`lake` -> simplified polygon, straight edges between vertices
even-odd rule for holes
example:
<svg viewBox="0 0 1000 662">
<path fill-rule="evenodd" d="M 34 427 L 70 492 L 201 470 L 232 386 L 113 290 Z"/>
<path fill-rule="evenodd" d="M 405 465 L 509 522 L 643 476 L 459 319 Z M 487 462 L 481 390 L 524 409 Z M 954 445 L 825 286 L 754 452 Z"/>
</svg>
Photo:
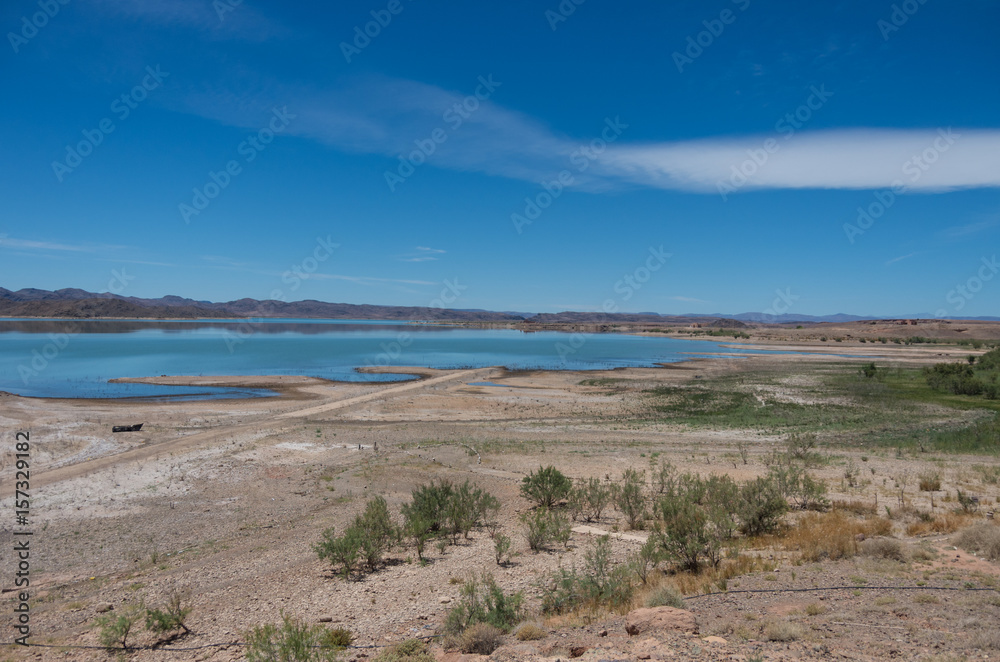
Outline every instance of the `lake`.
<svg viewBox="0 0 1000 662">
<path fill-rule="evenodd" d="M 480 329 L 383 321 L 270 319 L 252 321 L 0 320 L 0 390 L 26 396 L 87 398 L 150 397 L 188 398 L 253 397 L 272 395 L 267 391 L 238 389 L 107 383 L 112 378 L 169 375 L 305 375 L 341 381 L 396 381 L 410 378 L 404 375 L 376 375 L 357 372 L 357 368 L 369 366 L 421 366 L 446 369 L 503 366 L 512 369 L 549 369 L 590 370 L 654 365 L 685 360 L 693 354 L 747 351 L 720 348 L 716 342 L 610 334 L 576 334 L 495 329 Z"/>
</svg>

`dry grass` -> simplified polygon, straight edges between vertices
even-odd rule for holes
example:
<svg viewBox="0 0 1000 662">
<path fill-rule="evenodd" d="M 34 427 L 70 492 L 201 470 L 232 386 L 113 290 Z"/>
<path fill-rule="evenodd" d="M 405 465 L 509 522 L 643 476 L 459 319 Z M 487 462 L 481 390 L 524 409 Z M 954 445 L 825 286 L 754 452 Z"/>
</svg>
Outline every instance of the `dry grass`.
<svg viewBox="0 0 1000 662">
<path fill-rule="evenodd" d="M 850 517 L 842 510 L 833 510 L 826 513 L 812 513 L 805 516 L 782 536 L 773 543 L 787 550 L 799 551 L 803 560 L 812 562 L 827 559 L 833 560 L 852 557 L 858 552 L 857 536 L 885 536 L 892 532 L 892 523 L 883 517 L 871 517 L 860 519 Z"/>
<path fill-rule="evenodd" d="M 683 598 L 679 592 L 671 586 L 665 585 L 657 588 L 650 592 L 643 601 L 644 606 L 649 607 L 669 606 L 681 609 L 686 608 Z"/>
<path fill-rule="evenodd" d="M 476 623 L 467 628 L 462 634 L 459 640 L 458 646 L 462 653 L 484 655 L 491 655 L 503 642 L 503 632 L 494 626 L 484 623 Z"/>
<path fill-rule="evenodd" d="M 862 541 L 859 547 L 859 552 L 864 555 L 875 558 L 892 560 L 906 563 L 907 559 L 907 555 L 902 545 L 898 540 L 891 538 L 875 538 Z"/>
<path fill-rule="evenodd" d="M 800 639 L 804 634 L 801 627 L 793 623 L 786 621 L 772 621 L 764 626 L 763 635 L 766 640 L 776 642 L 788 642 Z"/>
<path fill-rule="evenodd" d="M 670 576 L 670 583 L 683 595 L 721 591 L 727 589 L 728 581 L 733 578 L 758 572 L 771 572 L 777 567 L 775 563 L 755 556 L 741 555 L 734 559 L 725 559 L 718 568 L 704 568 L 698 573 L 681 572 Z"/>
<path fill-rule="evenodd" d="M 805 609 L 805 613 L 810 616 L 815 616 L 823 614 L 827 612 L 827 607 L 818 603 L 812 603 L 807 605 Z"/>
<path fill-rule="evenodd" d="M 832 510 L 841 510 L 857 516 L 874 516 L 876 513 L 876 508 L 874 504 L 857 500 L 852 500 L 848 501 L 837 501 L 832 503 Z"/>
<path fill-rule="evenodd" d="M 515 635 L 518 640 L 523 641 L 533 641 L 545 638 L 548 634 L 548 631 L 534 624 L 529 623 L 518 628 Z"/>
<path fill-rule="evenodd" d="M 963 513 L 944 513 L 946 514 L 937 515 L 928 521 L 918 521 L 911 524 L 906 527 L 906 534 L 909 536 L 918 536 L 934 534 L 952 533 L 966 525 L 970 519 L 970 516 Z"/>
<path fill-rule="evenodd" d="M 981 555 L 991 560 L 1000 560 L 1000 529 L 997 525 L 986 523 L 979 523 L 963 531 L 956 540 L 956 544 L 967 551 Z"/>
<path fill-rule="evenodd" d="M 920 491 L 928 491 L 932 492 L 941 490 L 941 478 L 939 474 L 935 473 L 928 473 L 926 474 L 922 474 L 919 478 L 919 487 Z"/>
</svg>

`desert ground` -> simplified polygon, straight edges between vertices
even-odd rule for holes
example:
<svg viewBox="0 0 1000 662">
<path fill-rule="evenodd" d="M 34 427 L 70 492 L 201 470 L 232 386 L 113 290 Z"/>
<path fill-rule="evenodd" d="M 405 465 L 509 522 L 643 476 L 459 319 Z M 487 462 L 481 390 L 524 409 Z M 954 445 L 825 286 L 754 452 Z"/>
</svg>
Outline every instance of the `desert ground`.
<svg viewBox="0 0 1000 662">
<path fill-rule="evenodd" d="M 375 658 L 386 645 L 423 636 L 439 660 L 480 659 L 445 648 L 436 634 L 469 575 L 489 570 L 503 590 L 525 595 L 524 619 L 546 631 L 543 639 L 522 641 L 509 634 L 491 660 L 767 659 L 932 660 L 994 659 L 1000 655 L 1000 565 L 958 545 L 963 528 L 986 524 L 1000 492 L 996 451 L 958 453 L 920 440 L 974 423 L 992 409 L 893 396 L 911 370 L 984 352 L 952 344 L 836 343 L 796 336 L 794 331 L 779 343 L 754 345 L 769 352 L 741 357 L 726 354 L 658 367 L 594 372 L 509 372 L 501 368 L 448 371 L 398 367 L 420 381 L 397 383 L 335 383 L 308 377 L 181 377 L 146 379 L 158 383 L 268 387 L 280 396 L 248 400 L 174 401 L 49 400 L 0 395 L 0 424 L 5 442 L 0 488 L 3 510 L 1 574 L 3 641 L 13 641 L 17 561 L 13 553 L 14 433 L 31 432 L 31 641 L 47 647 L 0 647 L 0 659 L 81 660 L 243 660 L 246 631 L 288 615 L 307 623 L 349 629 L 355 637 L 343 660 Z M 881 536 L 898 541 L 899 559 L 863 553 L 859 534 L 849 555 L 811 560 L 780 536 L 745 542 L 743 570 L 728 577 L 682 572 L 663 562 L 649 582 L 681 588 L 691 621 L 626 632 L 630 610 L 644 606 L 645 585 L 626 608 L 579 610 L 554 616 L 539 612 L 549 576 L 559 568 L 581 567 L 595 539 L 607 532 L 617 564 L 643 546 L 652 524 L 629 531 L 621 513 L 610 507 L 597 522 L 574 521 L 570 541 L 536 553 L 529 549 L 519 517 L 533 508 L 518 490 L 525 475 L 551 464 L 572 479 L 617 480 L 627 468 L 650 474 L 666 460 L 680 472 L 730 475 L 740 481 L 764 475 L 796 432 L 815 434 L 817 444 L 805 469 L 826 486 L 828 502 L 855 522 L 881 520 Z M 407 540 L 392 550 L 381 569 L 346 580 L 312 550 L 326 528 L 342 530 L 373 496 L 384 496 L 395 519 L 416 486 L 442 479 L 471 482 L 500 499 L 500 527 L 513 541 L 509 563 L 497 565 L 490 536 L 480 528 L 446 548 L 429 544 L 422 564 Z M 95 620 L 133 604 L 162 605 L 174 591 L 188 596 L 190 632 L 167 640 L 137 628 L 128 653 L 102 651 Z M 746 399 L 739 417 L 727 410 L 683 412 L 686 394 L 719 390 Z M 888 377 L 877 389 L 856 375 L 861 366 L 872 362 Z M 978 511 L 965 514 L 956 500 L 957 489 L 979 497 Z M 140 423 L 142 432 L 111 434 L 112 425 Z M 783 520 L 790 531 L 805 514 L 791 511 Z M 937 489 L 921 489 L 921 477 L 938 477 Z"/>
</svg>

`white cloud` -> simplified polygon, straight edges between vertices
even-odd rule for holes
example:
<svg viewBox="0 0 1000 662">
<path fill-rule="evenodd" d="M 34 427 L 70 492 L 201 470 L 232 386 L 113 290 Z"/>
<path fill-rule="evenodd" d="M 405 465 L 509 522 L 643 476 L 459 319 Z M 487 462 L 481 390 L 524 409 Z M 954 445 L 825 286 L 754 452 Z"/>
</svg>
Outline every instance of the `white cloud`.
<svg viewBox="0 0 1000 662">
<path fill-rule="evenodd" d="M 125 246 L 98 244 L 64 244 L 41 241 L 28 240 L 13 238 L 3 235 L 0 247 L 31 250 L 82 252 L 92 253 L 106 251 L 119 250 L 125 248 Z"/>
<path fill-rule="evenodd" d="M 919 254 L 915 252 L 909 254 L 897 257 L 886 261 L 885 266 L 889 266 L 896 263 L 910 258 Z"/>
<path fill-rule="evenodd" d="M 295 116 L 286 133 L 311 139 L 341 150 L 385 155 L 387 172 L 397 169 L 399 155 L 409 155 L 437 129 L 448 135 L 420 166 L 475 172 L 538 183 L 555 179 L 563 169 L 573 174 L 573 187 L 592 191 L 637 186 L 716 194 L 719 183 L 729 181 L 734 169 L 750 159 L 748 150 L 760 155 L 766 140 L 773 139 L 778 147 L 739 189 L 882 189 L 899 183 L 916 192 L 936 192 L 969 188 L 1000 187 L 1000 129 L 913 129 L 859 128 L 787 134 L 754 135 L 653 143 L 630 143 L 628 127 L 603 153 L 588 160 L 585 172 L 570 155 L 601 135 L 606 123 L 596 122 L 591 135 L 576 139 L 558 133 L 536 119 L 487 100 L 455 127 L 455 117 L 447 112 L 470 91 L 450 91 L 414 81 L 373 77 L 357 79 L 340 89 L 318 89 L 285 85 L 269 80 L 247 81 L 251 93 L 230 94 L 221 83 L 186 97 L 185 110 L 232 125 L 252 129 L 263 127 L 274 107 L 285 107 Z M 926 157 L 934 163 L 916 163 Z M 494 95 L 503 95 L 502 84 Z"/>
</svg>

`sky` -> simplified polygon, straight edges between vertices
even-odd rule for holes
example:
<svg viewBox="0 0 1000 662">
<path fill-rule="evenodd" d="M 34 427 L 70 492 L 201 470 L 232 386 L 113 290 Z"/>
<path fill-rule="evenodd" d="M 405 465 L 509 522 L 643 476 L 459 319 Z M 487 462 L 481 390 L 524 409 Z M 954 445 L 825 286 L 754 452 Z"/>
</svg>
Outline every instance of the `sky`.
<svg viewBox="0 0 1000 662">
<path fill-rule="evenodd" d="M 997 250 L 1000 229 L 1000 4 L 992 0 L 830 1 L 701 0 L 697 1 L 511 0 L 474 3 L 387 0 L 289 3 L 264 0 L 10 0 L 0 10 L 0 78 L 6 102 L 0 105 L 0 288 L 74 288 L 142 297 L 173 295 L 220 302 L 244 297 L 535 312 L 581 311 L 632 312 L 982 316 L 1000 314 Z"/>
</svg>

